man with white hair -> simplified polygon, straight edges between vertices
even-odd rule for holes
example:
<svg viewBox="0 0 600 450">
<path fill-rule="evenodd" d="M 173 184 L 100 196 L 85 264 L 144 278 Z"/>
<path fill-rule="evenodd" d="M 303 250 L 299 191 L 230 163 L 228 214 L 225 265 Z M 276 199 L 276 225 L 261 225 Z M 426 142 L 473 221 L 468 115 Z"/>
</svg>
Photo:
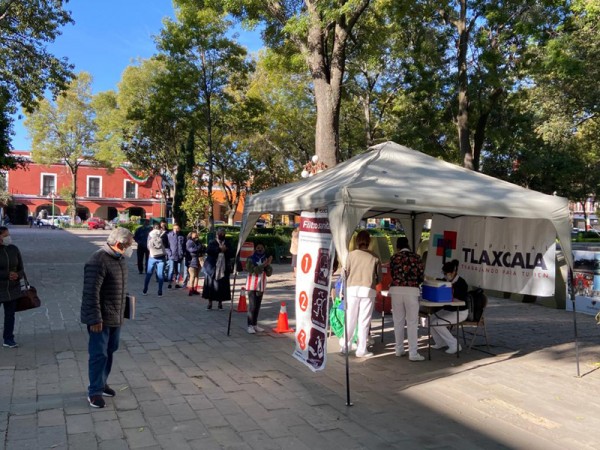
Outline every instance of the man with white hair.
<svg viewBox="0 0 600 450">
<path fill-rule="evenodd" d="M 115 396 L 115 391 L 108 386 L 107 381 L 112 367 L 113 353 L 118 349 L 120 333 L 120 328 L 123 322 L 126 302 L 127 287 L 127 264 L 126 259 L 132 255 L 133 234 L 128 230 L 120 227 L 111 231 L 106 243 L 90 257 L 84 268 L 84 280 L 81 309 L 81 322 L 87 325 L 89 340 L 88 350 L 89 356 L 89 374 L 88 401 L 91 407 L 102 408 L 106 405 L 103 396 L 110 397 Z"/>
</svg>

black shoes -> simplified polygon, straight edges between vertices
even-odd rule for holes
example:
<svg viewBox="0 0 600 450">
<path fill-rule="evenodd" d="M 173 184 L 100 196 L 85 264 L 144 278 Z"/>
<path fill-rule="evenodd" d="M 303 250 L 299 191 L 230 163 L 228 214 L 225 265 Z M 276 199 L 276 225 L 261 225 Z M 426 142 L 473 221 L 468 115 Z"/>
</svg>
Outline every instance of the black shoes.
<svg viewBox="0 0 600 450">
<path fill-rule="evenodd" d="M 102 395 L 106 397 L 113 397 L 116 395 L 116 391 L 111 388 L 110 387 L 109 385 L 105 385 Z"/>
<path fill-rule="evenodd" d="M 87 398 L 90 406 L 94 408 L 104 408 L 105 406 L 105 402 L 101 395 L 95 395 Z"/>
</svg>

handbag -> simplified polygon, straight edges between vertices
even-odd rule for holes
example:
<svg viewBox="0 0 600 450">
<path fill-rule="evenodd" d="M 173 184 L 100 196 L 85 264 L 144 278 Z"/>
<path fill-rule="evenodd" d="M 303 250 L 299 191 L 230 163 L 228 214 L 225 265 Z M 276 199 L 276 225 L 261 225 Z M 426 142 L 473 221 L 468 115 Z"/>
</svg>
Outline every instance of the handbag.
<svg viewBox="0 0 600 450">
<path fill-rule="evenodd" d="M 41 306 L 41 301 L 37 293 L 36 288 L 30 285 L 25 274 L 24 275 L 24 288 L 21 292 L 22 295 L 16 299 L 16 312 L 24 311 L 36 308 Z"/>
<path fill-rule="evenodd" d="M 136 297 L 132 295 L 128 294 L 126 296 L 125 310 L 124 313 L 124 318 L 132 320 L 135 320 L 136 310 Z"/>
</svg>

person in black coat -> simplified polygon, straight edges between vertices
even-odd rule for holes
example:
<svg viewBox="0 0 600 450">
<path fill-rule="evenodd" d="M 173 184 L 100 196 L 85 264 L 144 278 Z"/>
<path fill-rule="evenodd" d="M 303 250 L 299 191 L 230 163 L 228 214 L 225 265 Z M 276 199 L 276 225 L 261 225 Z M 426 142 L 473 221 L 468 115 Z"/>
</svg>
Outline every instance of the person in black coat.
<svg viewBox="0 0 600 450">
<path fill-rule="evenodd" d="M 188 296 L 201 294 L 197 290 L 198 276 L 201 265 L 200 258 L 204 255 L 206 248 L 199 239 L 197 231 L 193 231 L 188 234 L 186 243 L 185 262 L 188 269 L 189 278 L 188 281 L 189 291 Z"/>
<path fill-rule="evenodd" d="M 144 274 L 147 269 L 149 256 L 149 252 L 147 244 L 148 236 L 152 228 L 149 224 L 149 222 L 147 219 L 143 219 L 142 225 L 136 229 L 134 235 L 134 239 L 137 244 L 137 265 L 139 274 Z"/>
<path fill-rule="evenodd" d="M 118 348 L 121 327 L 123 322 L 126 302 L 128 272 L 126 259 L 132 255 L 133 234 L 128 230 L 120 227 L 111 231 L 104 246 L 93 254 L 85 265 L 81 310 L 81 322 L 87 325 L 89 337 L 88 351 L 89 355 L 89 374 L 88 401 L 91 407 L 102 408 L 106 405 L 103 396 L 113 397 L 116 392 L 108 386 L 107 380 L 112 368 L 113 354 Z"/>
<path fill-rule="evenodd" d="M 21 295 L 20 281 L 24 274 L 23 261 L 19 249 L 13 244 L 8 227 L 0 226 L 0 303 L 4 308 L 3 346 L 9 348 L 14 348 L 18 346 L 14 339 L 14 327 L 15 321 L 16 301 Z"/>
<path fill-rule="evenodd" d="M 168 273 L 167 277 L 168 283 L 168 288 L 172 288 L 172 283 L 175 283 L 175 287 L 179 289 L 178 280 L 182 270 L 182 265 L 184 260 L 186 243 L 186 236 L 181 231 L 179 224 L 174 224 L 172 231 L 166 233 L 166 237 L 168 244 L 166 246 Z"/>
<path fill-rule="evenodd" d="M 209 242 L 206 253 L 206 257 L 203 268 L 205 275 L 202 297 L 208 300 L 208 304 L 207 309 L 212 309 L 212 302 L 217 300 L 219 309 L 223 309 L 222 302 L 231 299 L 230 277 L 232 261 L 235 255 L 235 250 L 228 239 L 225 236 L 225 229 L 219 228 L 215 239 Z"/>
</svg>

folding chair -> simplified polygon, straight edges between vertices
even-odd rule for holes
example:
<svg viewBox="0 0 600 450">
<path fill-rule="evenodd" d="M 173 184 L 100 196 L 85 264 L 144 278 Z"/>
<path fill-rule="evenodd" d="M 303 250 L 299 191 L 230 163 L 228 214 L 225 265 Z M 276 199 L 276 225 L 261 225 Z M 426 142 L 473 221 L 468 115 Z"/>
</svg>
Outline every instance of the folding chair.
<svg viewBox="0 0 600 450">
<path fill-rule="evenodd" d="M 490 350 L 485 322 L 485 313 L 487 305 L 487 297 L 486 295 L 484 303 L 483 311 L 479 320 L 480 321 L 464 321 L 459 323 L 462 334 L 465 347 L 469 350 L 472 348 L 478 335 L 485 339 L 485 344 L 488 350 Z M 465 332 L 465 327 L 474 327 L 476 330 Z M 467 346 L 466 334 L 464 333 L 470 334 L 470 341 Z"/>
</svg>

